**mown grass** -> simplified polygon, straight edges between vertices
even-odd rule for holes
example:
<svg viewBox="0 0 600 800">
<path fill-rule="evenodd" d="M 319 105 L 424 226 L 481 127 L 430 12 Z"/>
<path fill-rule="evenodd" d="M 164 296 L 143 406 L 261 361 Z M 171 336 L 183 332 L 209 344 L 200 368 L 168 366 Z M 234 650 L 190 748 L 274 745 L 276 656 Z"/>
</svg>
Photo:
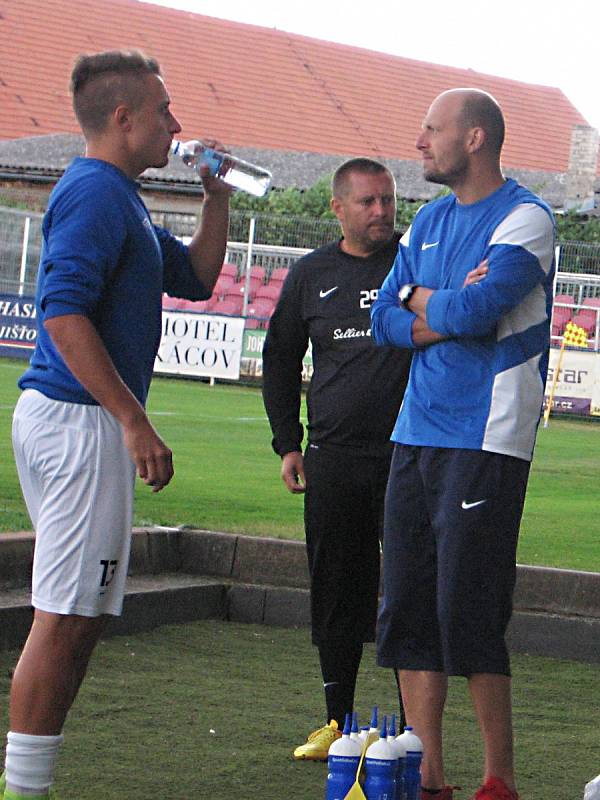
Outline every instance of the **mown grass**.
<svg viewBox="0 0 600 800">
<path fill-rule="evenodd" d="M 98 647 L 79 697 L 68 720 L 57 775 L 57 786 L 62 800 L 146 800 L 152 796 L 167 800 L 230 800 L 231 796 L 256 800 L 320 800 L 324 795 L 326 765 L 292 761 L 291 750 L 304 739 L 311 725 L 320 725 L 322 712 L 317 661 L 306 631 L 208 621 L 185 625 L 164 627 L 148 633 L 105 640 Z M 574 800 L 582 797 L 584 784 L 598 773 L 598 713 L 600 690 L 597 667 L 536 657 L 516 656 L 513 661 L 516 762 L 521 797 L 527 800 Z M 447 780 L 464 787 L 459 798 L 469 798 L 480 781 L 481 749 L 464 680 L 451 680 L 445 727 Z M 397 699 L 391 671 L 375 667 L 373 646 L 367 646 L 358 682 L 356 707 L 361 720 L 367 723 L 372 705 L 378 703 L 383 714 L 396 711 Z M 9 672 L 17 654 L 0 652 L 0 694 L 6 699 Z"/>
<path fill-rule="evenodd" d="M 150 417 L 174 452 L 176 476 L 162 493 L 154 494 L 141 484 L 136 489 L 136 524 L 188 525 L 200 528 L 286 538 L 303 538 L 302 497 L 289 495 L 279 478 L 279 461 L 270 448 L 271 436 L 258 388 L 221 384 L 212 387 L 205 383 L 161 378 L 154 381 L 149 402 Z M 552 418 L 549 428 L 540 430 L 530 479 L 517 558 L 522 563 L 596 571 L 600 570 L 600 536 L 598 479 L 600 460 L 600 423 Z M 10 445 L 10 418 L 18 393 L 16 382 L 24 363 L 0 359 L 0 445 L 3 455 L 0 461 L 0 531 L 30 528 L 18 485 Z"/>
</svg>

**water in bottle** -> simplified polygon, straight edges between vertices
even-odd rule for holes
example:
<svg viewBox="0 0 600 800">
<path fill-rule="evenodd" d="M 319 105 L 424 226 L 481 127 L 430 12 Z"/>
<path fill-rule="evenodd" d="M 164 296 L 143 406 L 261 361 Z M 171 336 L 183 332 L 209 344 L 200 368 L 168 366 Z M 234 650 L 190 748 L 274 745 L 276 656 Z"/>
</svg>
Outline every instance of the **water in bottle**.
<svg viewBox="0 0 600 800">
<path fill-rule="evenodd" d="M 396 784 L 395 780 L 396 766 L 396 758 L 395 751 L 387 740 L 387 721 L 384 717 L 380 733 L 380 738 L 368 747 L 365 756 L 365 781 L 363 789 L 367 800 L 395 800 Z"/>
<path fill-rule="evenodd" d="M 267 170 L 226 153 L 222 153 L 207 147 L 197 140 L 185 142 L 173 140 L 171 147 L 171 153 L 180 157 L 185 164 L 198 171 L 201 165 L 208 165 L 211 175 L 217 176 L 225 182 L 234 187 L 259 197 L 264 196 L 269 188 L 272 178 L 271 173 Z"/>
<path fill-rule="evenodd" d="M 421 790 L 420 765 L 422 760 L 423 748 L 422 742 L 414 732 L 411 726 L 406 726 L 402 735 L 396 739 L 400 740 L 406 751 L 403 780 L 403 788 L 405 800 L 420 800 Z"/>
<path fill-rule="evenodd" d="M 342 736 L 333 742 L 330 746 L 328 754 L 328 770 L 325 800 L 343 800 L 355 782 L 356 774 L 360 760 L 362 748 L 360 743 L 350 738 L 350 714 L 346 714 L 345 723 Z"/>
</svg>

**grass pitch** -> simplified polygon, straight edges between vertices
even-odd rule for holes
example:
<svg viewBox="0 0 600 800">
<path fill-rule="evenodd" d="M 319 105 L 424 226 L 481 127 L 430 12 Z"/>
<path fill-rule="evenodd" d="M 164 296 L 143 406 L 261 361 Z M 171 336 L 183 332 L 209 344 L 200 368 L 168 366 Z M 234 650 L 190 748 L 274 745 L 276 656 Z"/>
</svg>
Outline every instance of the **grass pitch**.
<svg viewBox="0 0 600 800">
<path fill-rule="evenodd" d="M 164 627 L 148 633 L 106 640 L 99 645 L 78 699 L 68 720 L 57 773 L 57 788 L 62 800 L 148 800 L 230 800 L 233 796 L 253 800 L 321 800 L 325 794 L 326 764 L 292 761 L 291 752 L 321 720 L 322 703 L 317 659 L 307 631 L 207 621 L 186 625 Z M 597 666 L 516 655 L 513 659 L 515 751 L 519 787 L 523 800 L 575 800 L 582 797 L 584 784 L 598 773 L 598 711 L 600 695 Z M 464 787 L 459 798 L 470 798 L 481 779 L 482 752 L 464 680 L 451 679 L 445 726 L 447 781 Z M 373 646 L 366 647 L 357 687 L 357 710 L 362 723 L 368 722 L 372 705 L 378 703 L 382 714 L 397 711 L 397 697 L 391 671 L 375 667 Z M 9 671 L 17 655 L 13 653 L 0 653 L 0 692 L 5 710 Z"/>
<path fill-rule="evenodd" d="M 186 525 L 206 529 L 285 538 L 303 539 L 302 497 L 289 495 L 279 477 L 280 462 L 270 448 L 271 435 L 258 389 L 241 386 L 156 378 L 150 394 L 149 409 L 151 419 L 173 451 L 176 474 L 169 487 L 156 495 L 140 483 L 136 491 L 136 524 Z M 548 429 L 539 430 L 521 531 L 518 558 L 520 563 L 596 571 L 600 571 L 600 534 L 598 484 L 600 457 L 600 423 L 553 418 Z M 16 381 L 24 368 L 24 362 L 0 360 L 0 487 L 0 530 L 30 529 L 17 479 L 10 444 L 10 419 L 18 394 Z"/>
</svg>

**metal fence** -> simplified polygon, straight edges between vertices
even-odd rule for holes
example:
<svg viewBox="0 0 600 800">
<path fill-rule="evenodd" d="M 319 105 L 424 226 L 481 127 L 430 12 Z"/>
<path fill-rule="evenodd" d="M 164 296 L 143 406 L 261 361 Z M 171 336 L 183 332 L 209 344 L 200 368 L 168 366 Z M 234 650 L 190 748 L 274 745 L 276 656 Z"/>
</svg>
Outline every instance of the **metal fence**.
<svg viewBox="0 0 600 800">
<path fill-rule="evenodd" d="M 42 233 L 41 228 L 42 214 L 0 208 L 0 292 L 19 294 L 33 294 L 34 290 L 41 247 Z"/>
<path fill-rule="evenodd" d="M 264 267 L 268 275 L 277 267 L 288 267 L 304 253 L 340 236 L 338 221 L 232 211 L 231 216 L 227 260 L 236 264 L 241 274 L 249 261 Z M 42 237 L 41 226 L 42 214 L 0 208 L 0 291 L 30 295 L 34 292 Z M 600 244 L 567 241 L 560 244 L 558 250 L 558 268 L 556 282 L 556 294 L 569 295 L 574 298 L 575 306 L 584 305 L 589 298 L 600 297 Z M 197 221 L 194 215 L 162 212 L 153 214 L 154 221 L 182 237 L 192 235 Z"/>
</svg>

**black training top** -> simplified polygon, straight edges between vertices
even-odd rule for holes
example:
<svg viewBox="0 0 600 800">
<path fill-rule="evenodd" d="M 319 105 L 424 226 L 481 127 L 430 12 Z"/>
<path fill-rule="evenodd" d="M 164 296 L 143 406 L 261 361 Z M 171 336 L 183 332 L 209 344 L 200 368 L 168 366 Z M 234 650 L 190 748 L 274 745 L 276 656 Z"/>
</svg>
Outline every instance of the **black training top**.
<svg viewBox="0 0 600 800">
<path fill-rule="evenodd" d="M 397 233 L 389 244 L 367 258 L 351 256 L 340 249 L 339 243 L 331 243 L 304 256 L 291 267 L 270 324 L 263 351 L 263 398 L 273 433 L 273 449 L 280 455 L 301 449 L 303 428 L 299 420 L 301 396 L 302 361 L 310 340 L 314 370 L 307 397 L 309 439 L 311 443 L 345 447 L 367 455 L 383 455 L 389 453 L 389 441 L 406 385 L 410 363 L 410 351 L 389 347 L 376 347 L 371 336 L 370 308 L 395 259 L 399 238 Z"/>
</svg>

